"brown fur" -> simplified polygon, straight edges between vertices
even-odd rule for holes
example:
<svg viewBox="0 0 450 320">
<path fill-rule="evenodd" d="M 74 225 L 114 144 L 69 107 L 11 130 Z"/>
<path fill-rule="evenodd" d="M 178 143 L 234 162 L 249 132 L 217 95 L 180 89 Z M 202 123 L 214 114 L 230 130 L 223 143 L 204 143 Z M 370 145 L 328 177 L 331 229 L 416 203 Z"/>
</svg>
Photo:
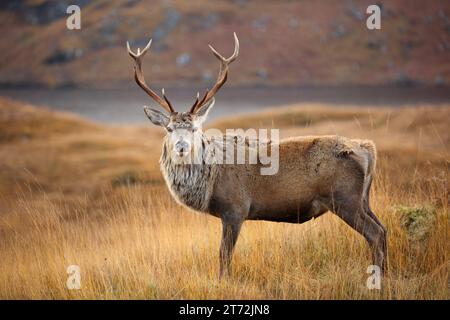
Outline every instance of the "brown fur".
<svg viewBox="0 0 450 320">
<path fill-rule="evenodd" d="M 229 270 L 232 252 L 242 223 L 246 220 L 262 220 L 293 223 L 302 223 L 319 216 L 328 211 L 334 212 L 348 224 L 364 235 L 374 250 L 374 263 L 385 269 L 386 245 L 386 236 L 384 228 L 370 209 L 368 202 L 368 195 L 376 161 L 376 150 L 373 142 L 365 140 L 355 140 L 337 136 L 309 136 L 285 139 L 281 141 L 279 147 L 279 172 L 274 175 L 260 175 L 261 164 L 248 164 L 236 165 L 218 164 L 214 165 L 174 164 L 170 161 L 170 149 L 165 141 L 161 163 L 161 168 L 170 190 L 177 201 L 195 210 L 211 214 L 223 220 L 223 238 L 221 248 L 221 273 Z M 208 146 L 212 143 L 210 138 L 203 136 L 203 153 L 208 152 Z"/>
</svg>

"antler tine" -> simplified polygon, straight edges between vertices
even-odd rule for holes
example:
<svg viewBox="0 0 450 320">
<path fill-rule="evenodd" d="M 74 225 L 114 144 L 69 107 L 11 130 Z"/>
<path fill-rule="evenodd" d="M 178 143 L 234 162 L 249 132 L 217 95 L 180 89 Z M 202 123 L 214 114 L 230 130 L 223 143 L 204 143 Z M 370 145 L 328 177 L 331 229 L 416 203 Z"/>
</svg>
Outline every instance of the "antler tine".
<svg viewBox="0 0 450 320">
<path fill-rule="evenodd" d="M 221 54 L 210 45 L 209 46 L 212 52 L 220 61 L 220 67 L 218 76 L 215 84 L 209 92 L 207 89 L 204 96 L 199 102 L 198 99 L 191 109 L 192 113 L 196 112 L 199 108 L 213 98 L 218 91 L 223 85 L 227 81 L 228 71 L 229 64 L 233 62 L 238 56 L 239 52 L 239 40 L 235 32 L 234 34 L 234 40 L 235 44 L 234 53 L 228 58 L 223 57 Z"/>
<path fill-rule="evenodd" d="M 209 93 L 209 89 L 206 89 L 205 93 L 202 99 L 200 100 L 199 105 L 200 106 L 204 104 L 206 100 L 206 97 L 207 99 Z"/>
<path fill-rule="evenodd" d="M 174 109 L 172 105 L 165 94 L 165 90 L 166 89 L 162 88 L 162 94 L 164 99 L 169 106 L 171 110 L 175 110 Z"/>
<path fill-rule="evenodd" d="M 127 49 L 129 54 L 135 62 L 134 69 L 135 73 L 134 75 L 136 83 L 153 99 L 162 107 L 170 113 L 176 112 L 173 107 L 165 95 L 163 90 L 163 99 L 158 95 L 149 87 L 147 86 L 142 69 L 142 63 L 141 59 L 149 49 L 153 40 L 151 38 L 150 40 L 144 49 L 141 51 L 139 47 L 136 54 L 131 50 L 128 40 L 127 43 Z"/>
<path fill-rule="evenodd" d="M 197 92 L 196 99 L 190 110 L 191 113 L 193 113 L 196 107 L 199 102 L 200 94 L 201 93 Z"/>
<path fill-rule="evenodd" d="M 152 40 L 151 38 L 145 48 L 144 48 L 141 52 L 139 47 L 137 50 L 137 54 L 133 53 L 130 47 L 130 45 L 128 41 L 127 42 L 127 46 L 128 52 L 132 58 L 133 57 L 135 60 L 137 59 L 141 56 L 144 56 L 145 54 L 151 46 L 152 42 Z"/>
<path fill-rule="evenodd" d="M 235 46 L 233 55 L 228 58 L 223 57 L 220 53 L 218 53 L 216 49 L 210 44 L 208 45 L 211 50 L 216 57 L 220 60 L 225 62 L 228 64 L 229 64 L 234 61 L 237 57 L 239 53 L 239 40 L 235 32 L 233 34 L 234 36 Z"/>
</svg>

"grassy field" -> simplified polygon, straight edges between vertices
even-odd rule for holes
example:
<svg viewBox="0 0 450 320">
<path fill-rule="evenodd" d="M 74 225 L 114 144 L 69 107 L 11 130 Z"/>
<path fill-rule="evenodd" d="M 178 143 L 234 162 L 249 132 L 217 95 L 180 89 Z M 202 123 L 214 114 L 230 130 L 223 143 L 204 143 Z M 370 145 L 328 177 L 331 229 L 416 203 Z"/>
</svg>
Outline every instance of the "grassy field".
<svg viewBox="0 0 450 320">
<path fill-rule="evenodd" d="M 207 299 L 445 299 L 449 299 L 449 188 L 450 106 L 390 109 L 380 108 L 331 107 L 324 105 L 293 106 L 238 118 L 228 118 L 211 125 L 218 128 L 281 127 L 281 135 L 332 134 L 374 139 L 379 151 L 379 161 L 371 199 L 373 208 L 387 228 L 390 271 L 383 290 L 367 290 L 367 268 L 371 263 L 369 249 L 363 238 L 330 213 L 303 225 L 263 222 L 246 222 L 237 245 L 232 277 L 218 281 L 218 250 L 221 228 L 219 219 L 185 210 L 170 198 L 158 169 L 163 130 L 150 127 L 112 127 L 89 122 L 72 115 L 50 112 L 0 97 L 0 298 L 53 299 Z M 81 267 L 81 290 L 66 289 L 67 267 L 74 264 Z"/>
</svg>

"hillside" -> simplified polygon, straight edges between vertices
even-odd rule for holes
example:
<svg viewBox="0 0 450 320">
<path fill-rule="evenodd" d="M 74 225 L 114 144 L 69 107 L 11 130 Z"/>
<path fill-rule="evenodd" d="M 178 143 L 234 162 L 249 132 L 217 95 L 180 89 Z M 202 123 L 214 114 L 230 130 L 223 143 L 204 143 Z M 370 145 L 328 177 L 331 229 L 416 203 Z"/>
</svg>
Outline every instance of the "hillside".
<svg viewBox="0 0 450 320">
<path fill-rule="evenodd" d="M 219 66 L 206 45 L 210 43 L 227 55 L 232 49 L 232 32 L 236 30 L 241 40 L 241 55 L 231 70 L 230 85 L 377 85 L 386 84 L 409 85 L 413 84 L 442 85 L 450 81 L 450 3 L 445 0 L 418 1 L 408 0 L 377 1 L 382 7 L 382 31 L 368 31 L 365 25 L 365 10 L 372 1 L 306 1 L 197 0 L 144 1 L 134 0 L 82 0 L 74 1 L 17 0 L 1 2 L 0 7 L 0 28 L 4 30 L 0 44 L 0 84 L 6 86 L 36 85 L 49 86 L 115 87 L 132 85 L 132 68 L 124 44 L 129 39 L 133 46 L 143 46 L 151 36 L 154 41 L 152 52 L 147 58 L 145 64 L 149 80 L 158 85 L 187 86 L 211 83 Z M 70 31 L 65 28 L 65 9 L 69 3 L 78 3 L 82 8 L 82 30 Z"/>
</svg>

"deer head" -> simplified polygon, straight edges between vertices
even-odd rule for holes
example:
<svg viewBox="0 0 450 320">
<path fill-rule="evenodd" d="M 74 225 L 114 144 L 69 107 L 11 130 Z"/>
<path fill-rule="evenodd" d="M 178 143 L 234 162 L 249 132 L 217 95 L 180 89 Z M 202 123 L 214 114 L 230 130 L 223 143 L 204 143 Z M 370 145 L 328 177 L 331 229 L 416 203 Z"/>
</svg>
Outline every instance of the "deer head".
<svg viewBox="0 0 450 320">
<path fill-rule="evenodd" d="M 216 82 L 210 91 L 207 89 L 201 100 L 199 93 L 192 107 L 186 112 L 176 112 L 166 95 L 164 89 L 162 89 L 162 97 L 157 94 L 146 84 L 142 68 L 142 58 L 149 49 L 151 45 L 152 39 L 142 51 L 138 48 L 136 53 L 131 51 L 129 43 L 127 42 L 128 53 L 134 59 L 134 75 L 136 83 L 161 107 L 166 111 L 166 113 L 155 109 L 144 106 L 144 112 L 153 124 L 160 126 L 166 129 L 167 135 L 166 140 L 175 157 L 182 158 L 186 158 L 196 152 L 195 146 L 201 145 L 202 131 L 202 125 L 206 119 L 215 102 L 214 96 L 227 80 L 229 65 L 237 58 L 239 51 L 239 40 L 234 32 L 235 47 L 233 55 L 228 58 L 222 57 L 210 44 L 209 47 L 220 62 L 220 70 Z"/>
</svg>

